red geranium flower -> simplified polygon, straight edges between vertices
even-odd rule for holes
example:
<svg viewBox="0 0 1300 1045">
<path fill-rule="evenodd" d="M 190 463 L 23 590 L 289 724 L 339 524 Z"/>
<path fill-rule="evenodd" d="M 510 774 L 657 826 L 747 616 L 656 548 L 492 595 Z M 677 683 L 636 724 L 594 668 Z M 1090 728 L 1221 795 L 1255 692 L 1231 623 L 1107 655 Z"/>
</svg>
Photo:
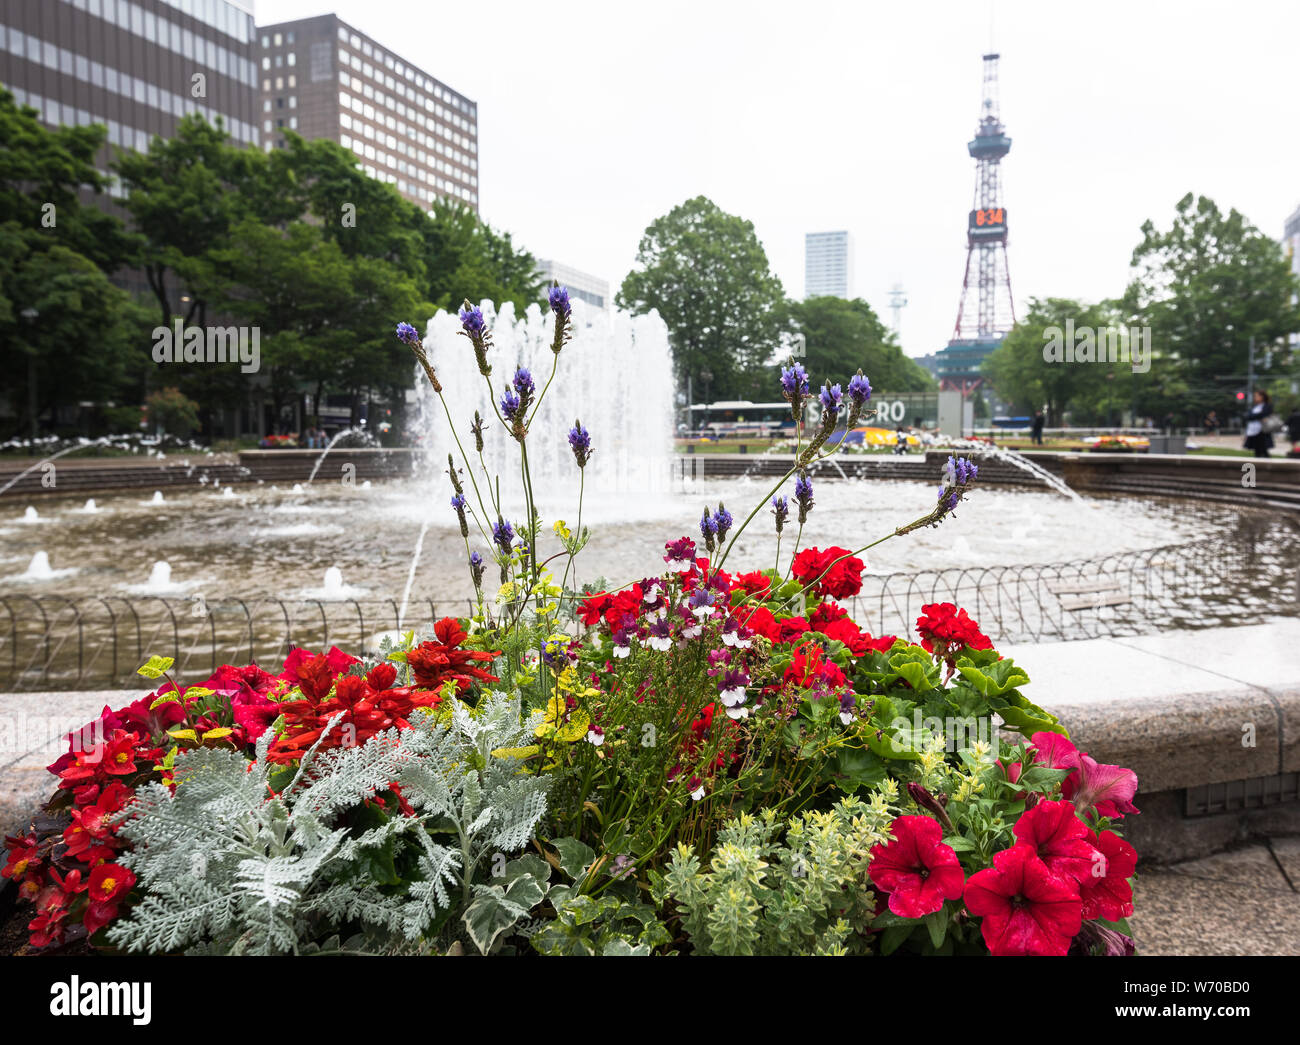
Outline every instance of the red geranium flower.
<svg viewBox="0 0 1300 1045">
<path fill-rule="evenodd" d="M 771 589 L 772 579 L 759 571 L 735 575 L 733 579 L 731 590 L 743 592 L 746 597 L 754 597 L 765 598 Z"/>
<path fill-rule="evenodd" d="M 782 679 L 783 684 L 793 684 L 802 689 L 812 689 L 819 681 L 832 688 L 848 686 L 847 678 L 837 664 L 825 659 L 822 647 L 816 643 L 809 641 L 799 646 L 786 669 Z"/>
<path fill-rule="evenodd" d="M 1092 874 L 1080 883 L 1083 908 L 1082 917 L 1086 920 L 1101 918 L 1113 922 L 1133 914 L 1132 887 L 1129 881 L 1136 869 L 1137 855 L 1135 848 L 1112 831 L 1107 830 L 1098 835 L 1090 833 L 1090 841 L 1102 858 L 1094 864 Z"/>
<path fill-rule="evenodd" d="M 849 550 L 839 547 L 831 547 L 824 550 L 813 548 L 804 549 L 796 556 L 791 569 L 792 575 L 806 587 L 816 581 L 815 593 L 822 597 L 828 596 L 839 599 L 857 595 L 862 589 L 861 575 L 864 565 L 862 560 L 849 554 Z"/>
<path fill-rule="evenodd" d="M 871 849 L 870 878 L 880 889 L 889 893 L 888 907 L 894 914 L 909 918 L 920 918 L 940 910 L 945 900 L 959 899 L 963 895 L 964 875 L 954 850 L 942 842 L 943 831 L 938 822 L 927 816 L 909 815 L 896 818 L 891 826 L 894 840 L 886 844 L 877 844 Z"/>
<path fill-rule="evenodd" d="M 1075 807 L 1070 801 L 1040 801 L 1037 805 L 1023 813 L 1012 827 L 1017 841 L 1031 847 L 1052 872 L 1081 884 L 1092 875 L 1100 854 L 1088 840 L 1090 833 L 1085 823 L 1077 816 Z"/>
<path fill-rule="evenodd" d="M 977 650 L 993 649 L 992 643 L 979 629 L 978 625 L 965 611 L 950 603 L 923 604 L 922 616 L 917 619 L 916 628 L 922 639 L 922 645 L 927 651 L 944 659 L 952 659 L 965 647 Z"/>
<path fill-rule="evenodd" d="M 1082 923 L 1082 905 L 1077 887 L 1070 881 L 1053 874 L 1028 845 L 1018 844 L 994 855 L 994 867 L 976 872 L 966 882 L 964 897 L 969 912 L 982 918 L 981 933 L 992 955 L 1064 956 Z"/>
</svg>

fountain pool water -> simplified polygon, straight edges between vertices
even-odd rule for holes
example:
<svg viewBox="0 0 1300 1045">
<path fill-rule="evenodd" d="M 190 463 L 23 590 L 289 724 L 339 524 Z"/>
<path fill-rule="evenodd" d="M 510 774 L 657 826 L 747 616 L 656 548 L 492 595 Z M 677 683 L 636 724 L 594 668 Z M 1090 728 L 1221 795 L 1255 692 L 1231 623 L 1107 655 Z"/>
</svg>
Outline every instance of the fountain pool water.
<svg viewBox="0 0 1300 1045">
<path fill-rule="evenodd" d="M 162 504 L 166 502 L 161 491 L 154 491 L 150 504 Z"/>
<path fill-rule="evenodd" d="M 96 513 L 100 510 L 97 506 L 94 498 L 88 498 L 81 510 L 85 514 L 92 514 Z"/>
<path fill-rule="evenodd" d="M 407 600 L 409 612 L 425 613 L 424 600 L 433 599 L 439 613 L 464 613 L 474 592 L 466 565 L 466 548 L 449 505 L 450 487 L 444 476 L 442 490 L 410 481 L 376 481 L 367 497 L 336 482 L 313 486 L 309 497 L 252 485 L 235 498 L 214 497 L 209 488 L 172 488 L 165 526 L 159 524 L 158 510 L 134 492 L 100 495 L 98 514 L 77 512 L 85 499 L 53 494 L 44 502 L 59 525 L 8 526 L 4 551 L 23 569 L 37 551 L 45 551 L 53 564 L 76 563 L 76 573 L 57 582 L 60 597 L 96 596 L 109 591 L 154 595 L 200 590 L 211 600 L 236 597 L 313 598 L 325 595 L 322 573 L 332 563 L 342 567 L 345 598 Z M 1082 559 L 1181 542 L 1220 531 L 1239 513 L 1199 504 L 1195 511 L 1159 500 L 1086 496 L 1084 506 L 1046 491 L 977 486 L 970 496 L 939 529 L 921 529 L 873 548 L 867 556 L 869 573 Z M 667 492 L 645 513 L 619 515 L 614 497 L 604 519 L 592 511 L 592 539 L 577 561 L 579 583 L 604 578 L 616 585 L 662 570 L 665 540 L 697 534 L 702 506 L 723 501 L 739 522 L 775 479 L 695 480 L 687 493 Z M 801 547 L 857 547 L 925 513 L 933 504 L 939 477 L 931 483 L 830 478 L 814 477 L 816 505 L 804 529 Z M 730 554 L 729 572 L 770 567 L 775 551 L 772 517 L 764 505 Z M 539 488 L 544 523 L 538 550 L 547 557 L 562 550 L 550 527 L 559 513 Z M 490 559 L 490 549 L 471 522 L 469 547 Z M 795 535 L 788 524 L 780 549 L 787 565 Z M 165 579 L 150 571 L 155 560 L 170 566 Z M 490 565 L 485 581 L 493 595 L 497 571 Z M 0 594 L 14 578 L 0 579 Z"/>
<path fill-rule="evenodd" d="M 634 316 L 624 311 L 595 309 L 573 300 L 572 337 L 560 354 L 557 372 L 533 420 L 527 446 L 532 486 L 545 519 L 576 521 L 580 475 L 565 435 L 578 418 L 590 433 L 594 452 L 584 472 L 584 521 L 608 514 L 618 519 L 651 517 L 659 512 L 661 496 L 671 490 L 671 445 L 674 390 L 667 328 L 657 314 Z M 493 395 L 477 367 L 456 315 L 440 311 L 428 323 L 425 345 L 444 390 L 446 412 L 418 366 L 417 378 L 428 457 L 426 472 L 450 498 L 450 482 L 444 477 L 448 452 L 460 457 L 448 425 L 447 411 L 463 446 L 474 455 L 470 426 L 476 409 L 485 422 L 484 457 L 490 470 L 500 474 L 506 515 L 519 520 L 523 503 L 518 447 L 498 419 L 496 403 L 519 365 L 529 369 L 540 397 L 556 361 L 551 349 L 554 316 L 531 304 L 520 317 L 510 302 L 497 310 L 487 300 L 481 305 L 494 342 L 489 354 Z M 493 513 L 487 489 L 481 489 L 486 512 Z M 466 479 L 466 496 L 476 506 L 475 492 Z"/>
<path fill-rule="evenodd" d="M 31 506 L 26 506 L 22 521 L 29 524 L 40 522 L 42 521 L 37 510 Z"/>
<path fill-rule="evenodd" d="M 171 578 L 171 565 L 165 561 L 155 561 L 152 566 L 148 580 L 144 586 L 148 589 L 158 591 L 170 589 L 172 585 Z"/>
</svg>

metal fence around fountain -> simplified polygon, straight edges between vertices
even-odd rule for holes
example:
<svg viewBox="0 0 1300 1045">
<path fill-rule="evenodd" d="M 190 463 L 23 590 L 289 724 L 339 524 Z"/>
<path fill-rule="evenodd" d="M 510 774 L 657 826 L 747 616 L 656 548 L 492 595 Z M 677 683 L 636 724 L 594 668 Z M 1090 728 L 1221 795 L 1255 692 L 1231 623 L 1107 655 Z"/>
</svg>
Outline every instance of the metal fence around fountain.
<svg viewBox="0 0 1300 1045">
<path fill-rule="evenodd" d="M 965 608 L 995 643 L 1069 640 L 1235 624 L 1268 616 L 1300 613 L 1300 532 L 1292 520 L 1246 516 L 1231 533 L 1147 550 L 1055 563 L 863 575 L 863 589 L 849 605 L 855 620 L 874 635 L 910 635 L 924 604 L 947 601 Z M 429 629 L 439 615 L 433 599 L 413 600 L 401 616 L 396 600 L 179 599 L 107 596 L 85 598 L 0 594 L 0 688 L 10 690 L 67 690 L 142 685 L 134 670 L 151 655 L 173 656 L 182 679 L 206 678 L 220 664 L 258 663 L 275 670 L 294 646 L 320 650 L 336 645 L 350 652 L 372 651 L 381 632 Z"/>
</svg>

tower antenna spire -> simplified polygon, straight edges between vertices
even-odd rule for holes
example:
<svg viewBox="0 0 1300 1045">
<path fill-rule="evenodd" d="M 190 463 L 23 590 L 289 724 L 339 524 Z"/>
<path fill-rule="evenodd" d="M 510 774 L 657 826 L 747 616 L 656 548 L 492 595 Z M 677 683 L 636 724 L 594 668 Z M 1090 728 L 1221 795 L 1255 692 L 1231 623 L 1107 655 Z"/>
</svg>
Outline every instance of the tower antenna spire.
<svg viewBox="0 0 1300 1045">
<path fill-rule="evenodd" d="M 975 137 L 967 145 L 969 154 L 976 162 L 976 178 L 973 205 L 968 221 L 968 252 L 960 300 L 951 340 L 939 356 L 938 375 L 944 388 L 957 389 L 966 397 L 982 383 L 981 370 L 984 359 L 997 347 L 1016 321 L 1007 260 L 1007 211 L 1002 201 L 1000 164 L 1012 146 L 1001 119 L 998 86 L 998 53 L 991 51 L 983 55 L 981 106 Z"/>
</svg>

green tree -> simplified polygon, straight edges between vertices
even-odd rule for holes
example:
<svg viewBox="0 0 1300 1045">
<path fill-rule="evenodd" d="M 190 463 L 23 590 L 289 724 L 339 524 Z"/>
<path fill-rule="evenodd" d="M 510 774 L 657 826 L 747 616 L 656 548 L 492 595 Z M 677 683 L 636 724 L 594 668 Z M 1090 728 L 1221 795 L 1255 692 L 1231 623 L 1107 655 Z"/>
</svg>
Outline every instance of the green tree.
<svg viewBox="0 0 1300 1045">
<path fill-rule="evenodd" d="M 1300 288 L 1279 243 L 1257 229 L 1234 209 L 1224 214 L 1211 199 L 1189 193 L 1178 202 L 1171 227 L 1160 231 L 1150 219 L 1142 227 L 1143 238 L 1133 252 L 1132 263 L 1136 271 L 1122 302 L 1130 322 L 1149 328 L 1156 360 L 1143 383 L 1145 400 L 1158 403 L 1181 397 L 1178 413 L 1197 417 L 1212 408 L 1223 416 L 1238 408 L 1232 394 L 1245 385 L 1250 338 L 1255 338 L 1257 379 L 1266 381 L 1288 367 L 1286 336 L 1300 330 L 1300 308 L 1293 302 Z"/>
<path fill-rule="evenodd" d="M 639 245 L 635 269 L 627 275 L 616 297 L 617 305 L 640 315 L 656 309 L 668 327 L 678 378 L 682 386 L 691 378 L 696 399 L 750 398 L 764 393 L 763 367 L 778 357 L 785 324 L 784 294 L 779 279 L 770 272 L 768 259 L 750 221 L 727 213 L 702 195 L 681 204 L 648 226 Z"/>
<path fill-rule="evenodd" d="M 427 272 L 423 293 L 438 309 L 455 310 L 466 299 L 476 303 L 488 298 L 500 305 L 510 300 L 521 313 L 529 304 L 542 301 L 545 295 L 535 258 L 528 252 L 515 247 L 509 234 L 495 230 L 485 223 L 471 210 L 454 202 L 438 201 L 433 204 L 431 216 L 419 226 Z"/>
<path fill-rule="evenodd" d="M 148 421 L 165 433 L 184 439 L 189 437 L 199 424 L 198 404 L 181 393 L 177 388 L 169 387 L 153 391 L 146 399 Z"/>
<path fill-rule="evenodd" d="M 1064 333 L 1068 324 L 1074 329 L 1104 330 L 1115 325 L 1119 319 L 1113 307 L 1106 303 L 1090 304 L 1067 298 L 1035 298 L 1030 301 L 1028 311 L 983 364 L 992 384 L 1000 395 L 1021 409 L 1032 411 L 1045 407 L 1047 424 L 1060 425 L 1065 411 L 1092 413 L 1107 396 L 1107 373 L 1125 374 L 1123 388 L 1132 391 L 1131 368 L 1122 364 L 1106 365 L 1100 363 L 1048 361 L 1044 351 L 1053 330 Z"/>
<path fill-rule="evenodd" d="M 805 358 L 801 361 L 815 380 L 844 381 L 861 367 L 876 390 L 889 393 L 931 391 L 935 382 L 925 369 L 907 357 L 893 339 L 893 335 L 865 300 L 824 296 L 788 303 L 790 316 L 796 330 L 804 335 Z"/>
<path fill-rule="evenodd" d="M 41 124 L 34 109 L 18 106 L 11 92 L 0 88 L 0 303 L 0 370 L 12 378 L 6 385 L 19 430 L 37 436 L 41 419 L 49 412 L 89 399 L 104 402 L 114 399 L 146 360 L 143 316 L 126 294 L 111 284 L 107 273 L 129 259 L 138 244 L 113 216 L 80 203 L 77 190 L 84 185 L 101 192 L 107 183 L 95 168 L 95 158 L 105 139 L 103 126 L 49 129 Z"/>
</svg>

